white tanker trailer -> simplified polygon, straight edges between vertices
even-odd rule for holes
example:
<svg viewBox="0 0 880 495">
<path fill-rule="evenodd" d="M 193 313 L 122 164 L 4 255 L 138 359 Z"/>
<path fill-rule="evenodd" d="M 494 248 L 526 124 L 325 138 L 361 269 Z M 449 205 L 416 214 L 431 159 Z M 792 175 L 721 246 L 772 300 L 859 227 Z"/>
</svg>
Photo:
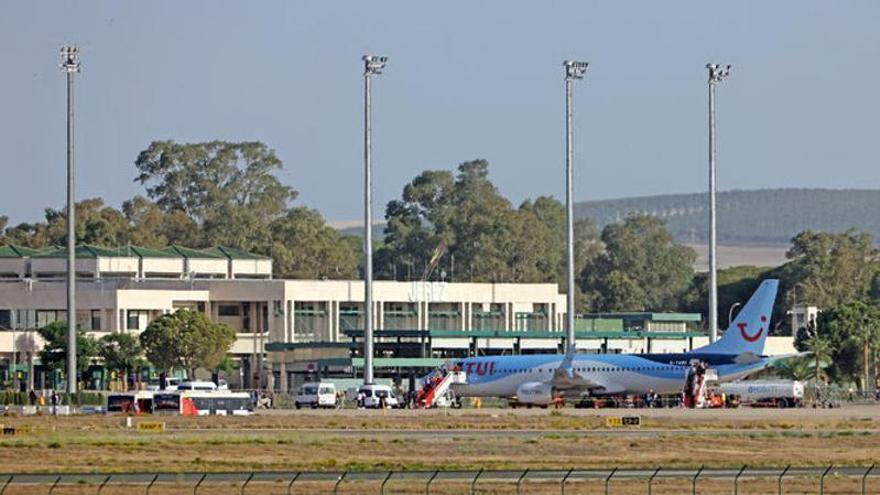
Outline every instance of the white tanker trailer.
<svg viewBox="0 0 880 495">
<path fill-rule="evenodd" d="M 734 395 L 739 397 L 741 403 L 756 406 L 785 407 L 796 407 L 803 404 L 804 394 L 804 385 L 801 381 L 783 380 L 750 380 L 720 384 L 716 391 L 730 396 Z"/>
</svg>

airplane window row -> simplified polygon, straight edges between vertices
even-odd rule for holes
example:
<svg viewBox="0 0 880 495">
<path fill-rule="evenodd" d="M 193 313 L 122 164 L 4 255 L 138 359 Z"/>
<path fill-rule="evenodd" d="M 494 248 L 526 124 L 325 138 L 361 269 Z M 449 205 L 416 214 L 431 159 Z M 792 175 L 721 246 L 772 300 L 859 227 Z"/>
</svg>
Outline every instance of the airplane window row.
<svg viewBox="0 0 880 495">
<path fill-rule="evenodd" d="M 577 372 L 609 372 L 632 371 L 671 371 L 677 368 L 674 366 L 644 366 L 642 367 L 576 367 L 573 369 Z M 554 368 L 527 368 L 520 368 L 522 369 L 500 370 L 494 370 L 490 371 L 490 374 L 506 372 L 507 373 L 531 373 L 536 372 L 541 373 L 554 371 Z"/>
<path fill-rule="evenodd" d="M 623 371 L 658 371 L 663 370 L 670 371 L 676 368 L 672 366 L 644 366 L 640 367 L 587 367 L 575 368 L 576 371 L 585 372 L 608 372 L 612 371 L 616 372 Z"/>
</svg>

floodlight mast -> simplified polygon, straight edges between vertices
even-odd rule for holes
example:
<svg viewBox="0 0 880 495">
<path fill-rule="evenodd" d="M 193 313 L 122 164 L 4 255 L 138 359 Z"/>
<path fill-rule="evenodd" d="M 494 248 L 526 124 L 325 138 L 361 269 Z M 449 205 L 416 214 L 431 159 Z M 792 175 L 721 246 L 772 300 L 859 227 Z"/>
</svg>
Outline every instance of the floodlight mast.
<svg viewBox="0 0 880 495">
<path fill-rule="evenodd" d="M 574 253 L 573 200 L 573 141 L 572 118 L 572 81 L 583 79 L 589 63 L 569 60 L 563 63 L 565 74 L 566 122 L 566 254 L 567 288 L 566 335 L 565 351 L 576 345 L 575 332 L 575 313 L 576 309 L 574 279 Z"/>
<path fill-rule="evenodd" d="M 715 85 L 728 77 L 730 73 L 731 65 L 710 64 L 705 67 L 709 70 L 708 86 L 709 90 L 709 175 L 710 209 L 709 270 L 709 342 L 716 342 L 718 335 L 717 272 L 717 232 L 716 209 L 716 154 L 715 125 Z"/>
<path fill-rule="evenodd" d="M 76 282 L 75 265 L 75 175 L 74 132 L 74 75 L 80 71 L 79 49 L 75 46 L 69 44 L 61 49 L 62 62 L 61 67 L 67 73 L 67 213 L 66 217 L 67 229 L 67 321 L 68 325 L 67 366 L 67 388 L 69 393 L 77 393 L 76 327 L 76 320 L 75 287 Z"/>
<path fill-rule="evenodd" d="M 373 304 L 372 285 L 373 281 L 372 264 L 372 139 L 371 115 L 372 111 L 371 86 L 371 76 L 381 74 L 389 57 L 366 55 L 362 57 L 365 65 L 364 74 L 364 119 L 364 160 L 365 164 L 364 201 L 364 209 L 365 215 L 364 224 L 365 234 L 364 241 L 365 263 L 364 275 L 365 283 L 364 312 L 364 332 L 363 336 L 364 356 L 364 368 L 363 372 L 364 384 L 372 384 L 374 380 L 373 365 Z"/>
</svg>

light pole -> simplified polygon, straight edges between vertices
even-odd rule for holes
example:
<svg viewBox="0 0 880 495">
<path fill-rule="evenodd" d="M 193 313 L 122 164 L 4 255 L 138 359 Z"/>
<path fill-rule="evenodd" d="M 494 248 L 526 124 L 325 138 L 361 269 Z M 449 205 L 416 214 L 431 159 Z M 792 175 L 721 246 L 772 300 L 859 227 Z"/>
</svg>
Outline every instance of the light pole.
<svg viewBox="0 0 880 495">
<path fill-rule="evenodd" d="M 566 253 L 567 287 L 566 338 L 566 348 L 572 348 L 576 345 L 575 334 L 575 313 L 574 252 L 573 201 L 573 141 L 572 118 L 572 81 L 583 79 L 589 64 L 584 62 L 568 60 L 563 63 L 565 74 L 566 122 Z"/>
<path fill-rule="evenodd" d="M 67 216 L 66 220 L 67 226 L 67 309 L 68 331 L 67 362 L 67 388 L 69 393 L 75 393 L 77 389 L 76 330 L 75 277 L 75 177 L 74 142 L 74 75 L 80 71 L 79 49 L 75 46 L 66 46 L 61 49 L 62 60 L 61 68 L 65 70 L 67 75 Z"/>
<path fill-rule="evenodd" d="M 372 172 L 371 149 L 371 114 L 372 110 L 371 91 L 371 76 L 381 74 L 387 62 L 387 57 L 366 55 L 362 57 L 365 65 L 364 76 L 364 96 L 365 112 L 364 145 L 365 179 L 364 185 L 365 235 L 364 241 L 365 261 L 364 335 L 364 384 L 373 384 L 373 308 L 372 285 L 373 280 L 372 269 Z"/>
<path fill-rule="evenodd" d="M 715 342 L 717 338 L 717 259 L 716 246 L 717 242 L 716 229 L 716 156 L 715 133 L 715 85 L 729 75 L 731 66 L 722 67 L 718 64 L 706 64 L 709 71 L 708 85 L 709 89 L 709 179 L 710 203 L 709 276 L 709 338 L 710 342 Z"/>
</svg>

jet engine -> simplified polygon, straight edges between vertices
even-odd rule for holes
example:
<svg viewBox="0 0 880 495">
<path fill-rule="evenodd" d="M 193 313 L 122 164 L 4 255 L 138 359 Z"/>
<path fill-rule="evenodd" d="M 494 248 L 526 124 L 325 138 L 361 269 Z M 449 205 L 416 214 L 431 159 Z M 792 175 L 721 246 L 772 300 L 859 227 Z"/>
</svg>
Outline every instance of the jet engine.
<svg viewBox="0 0 880 495">
<path fill-rule="evenodd" d="M 550 405 L 553 401 L 552 387 L 550 384 L 541 382 L 528 382 L 520 385 L 517 389 L 517 401 L 523 404 L 544 405 Z"/>
</svg>

